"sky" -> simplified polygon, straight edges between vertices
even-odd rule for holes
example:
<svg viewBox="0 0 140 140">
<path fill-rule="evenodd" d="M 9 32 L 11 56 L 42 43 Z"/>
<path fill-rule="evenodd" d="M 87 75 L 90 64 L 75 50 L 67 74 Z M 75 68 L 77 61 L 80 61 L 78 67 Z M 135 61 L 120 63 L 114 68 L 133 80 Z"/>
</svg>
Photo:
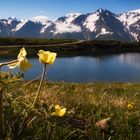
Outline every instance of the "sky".
<svg viewBox="0 0 140 140">
<path fill-rule="evenodd" d="M 13 17 L 13 16 L 19 19 L 28 19 L 32 17 L 39 16 L 46 16 L 50 19 L 55 19 L 62 16 L 65 16 L 66 14 L 76 12 L 84 14 L 93 12 L 100 8 L 107 9 L 113 12 L 118 14 L 119 13 L 125 12 L 136 9 L 140 9 L 140 0 L 0 0 L 0 19 L 3 18 Z"/>
</svg>

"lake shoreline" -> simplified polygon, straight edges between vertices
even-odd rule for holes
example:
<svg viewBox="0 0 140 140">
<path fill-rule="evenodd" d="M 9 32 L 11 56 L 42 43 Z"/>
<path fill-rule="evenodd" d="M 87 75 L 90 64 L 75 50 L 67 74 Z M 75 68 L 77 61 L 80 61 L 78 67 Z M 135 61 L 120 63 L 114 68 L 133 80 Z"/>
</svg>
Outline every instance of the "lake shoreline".
<svg viewBox="0 0 140 140">
<path fill-rule="evenodd" d="M 42 49 L 52 51 L 57 53 L 59 57 L 60 56 L 95 56 L 112 54 L 116 54 L 132 52 L 140 52 L 140 42 L 129 42 L 111 41 L 103 41 L 99 40 L 87 41 L 82 40 L 84 41 L 70 42 L 68 43 L 62 42 L 62 45 L 59 41 L 60 44 L 52 44 L 51 42 L 50 46 L 48 43 L 47 45 L 43 44 L 34 45 L 30 44 L 28 45 L 24 44 L 14 45 L 15 46 L 9 45 L 5 46 L 3 43 L 4 46 L 0 46 L 0 56 L 5 50 L 9 51 L 10 56 L 11 55 L 14 55 L 18 53 L 19 49 L 20 48 L 25 47 L 29 52 L 28 51 L 29 56 L 34 56 L 34 54 L 38 52 L 38 50 Z"/>
</svg>

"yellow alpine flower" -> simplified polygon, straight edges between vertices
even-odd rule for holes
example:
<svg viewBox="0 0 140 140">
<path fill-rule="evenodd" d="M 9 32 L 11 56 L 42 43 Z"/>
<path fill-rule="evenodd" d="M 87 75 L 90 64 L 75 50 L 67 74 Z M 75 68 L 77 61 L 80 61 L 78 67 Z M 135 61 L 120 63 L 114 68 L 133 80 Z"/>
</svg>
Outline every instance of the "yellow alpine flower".
<svg viewBox="0 0 140 140">
<path fill-rule="evenodd" d="M 32 66 L 28 61 L 26 57 L 20 57 L 19 60 L 18 67 L 23 71 L 27 71 L 25 70 L 32 67 Z"/>
<path fill-rule="evenodd" d="M 27 53 L 25 49 L 26 48 L 21 48 L 17 58 L 24 57 L 26 57 Z"/>
<path fill-rule="evenodd" d="M 25 71 L 26 71 L 26 69 L 31 67 L 32 66 L 28 61 L 26 57 L 27 53 L 25 49 L 26 48 L 22 48 L 22 50 L 21 48 L 17 58 L 17 62 L 15 62 L 11 64 L 7 65 L 10 69 L 13 69 L 18 66 L 20 69 L 20 70 Z"/>
<path fill-rule="evenodd" d="M 134 108 L 134 104 L 130 103 L 127 105 L 128 110 L 129 108 L 130 110 Z"/>
<path fill-rule="evenodd" d="M 64 108 L 58 105 L 55 105 L 55 111 L 51 114 L 54 116 L 62 117 L 66 112 L 66 108 Z"/>
<path fill-rule="evenodd" d="M 39 55 L 39 61 L 44 64 L 53 64 L 56 58 L 57 54 L 49 51 L 39 50 L 38 57 Z"/>
</svg>

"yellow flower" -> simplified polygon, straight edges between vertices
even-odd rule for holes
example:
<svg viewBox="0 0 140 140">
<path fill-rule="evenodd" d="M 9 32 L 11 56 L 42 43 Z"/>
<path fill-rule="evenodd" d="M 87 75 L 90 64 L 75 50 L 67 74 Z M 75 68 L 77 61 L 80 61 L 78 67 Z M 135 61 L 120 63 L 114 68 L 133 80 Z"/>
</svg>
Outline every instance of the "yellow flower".
<svg viewBox="0 0 140 140">
<path fill-rule="evenodd" d="M 132 109 L 134 108 L 134 104 L 129 103 L 127 106 L 127 108 L 131 110 Z"/>
<path fill-rule="evenodd" d="M 134 102 L 130 102 L 130 105 L 131 103 L 134 107 L 135 103 Z"/>
<path fill-rule="evenodd" d="M 27 53 L 25 49 L 26 48 L 22 48 L 21 50 L 20 48 L 20 53 L 19 53 L 17 58 L 17 62 L 15 62 L 11 64 L 7 65 L 10 69 L 13 69 L 18 66 L 20 69 L 20 70 L 25 71 L 26 71 L 26 69 L 31 67 L 32 65 L 28 62 L 26 57 Z"/>
<path fill-rule="evenodd" d="M 21 48 L 17 58 L 19 59 L 21 57 L 26 57 L 27 53 L 25 49 L 26 48 L 22 48 L 22 50 Z"/>
<path fill-rule="evenodd" d="M 64 108 L 58 105 L 55 105 L 55 112 L 52 113 L 53 117 L 54 116 L 62 117 L 66 112 L 66 108 Z"/>
<path fill-rule="evenodd" d="M 57 54 L 49 51 L 39 50 L 38 57 L 39 55 L 39 61 L 44 64 L 53 64 L 56 58 Z"/>
<path fill-rule="evenodd" d="M 27 57 L 20 57 L 19 60 L 18 66 L 22 71 L 26 71 L 27 68 L 31 68 L 32 66 L 28 61 L 26 58 Z"/>
</svg>

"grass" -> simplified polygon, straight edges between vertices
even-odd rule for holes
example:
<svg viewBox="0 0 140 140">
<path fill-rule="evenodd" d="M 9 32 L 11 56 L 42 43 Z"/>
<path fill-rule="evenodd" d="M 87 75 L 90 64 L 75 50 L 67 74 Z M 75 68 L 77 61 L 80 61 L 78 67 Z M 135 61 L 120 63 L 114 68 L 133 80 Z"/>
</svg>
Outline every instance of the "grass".
<svg viewBox="0 0 140 140">
<path fill-rule="evenodd" d="M 34 110 L 30 108 L 33 102 L 39 83 L 39 81 L 27 82 L 19 80 L 20 75 L 14 76 L 7 73 L 2 78 L 11 77 L 6 80 L 11 79 L 7 82 L 4 82 L 3 86 L 5 86 L 4 99 L 4 104 L 5 126 L 6 132 L 5 136 L 9 138 L 18 139 L 34 139 L 57 140 L 61 139 L 66 140 L 80 139 L 78 140 L 99 140 L 103 139 L 120 140 L 136 140 L 140 139 L 140 83 L 100 83 L 100 82 L 80 84 L 80 83 L 51 82 L 44 81 L 40 99 L 37 103 Z M 51 110 L 51 106 L 57 104 L 58 104 L 67 108 L 66 114 L 62 117 L 55 117 L 50 114 Z M 103 125 L 98 125 L 100 120 L 106 119 L 107 118 L 111 118 L 111 120 Z M 129 109 L 128 105 L 133 106 Z"/>
</svg>

